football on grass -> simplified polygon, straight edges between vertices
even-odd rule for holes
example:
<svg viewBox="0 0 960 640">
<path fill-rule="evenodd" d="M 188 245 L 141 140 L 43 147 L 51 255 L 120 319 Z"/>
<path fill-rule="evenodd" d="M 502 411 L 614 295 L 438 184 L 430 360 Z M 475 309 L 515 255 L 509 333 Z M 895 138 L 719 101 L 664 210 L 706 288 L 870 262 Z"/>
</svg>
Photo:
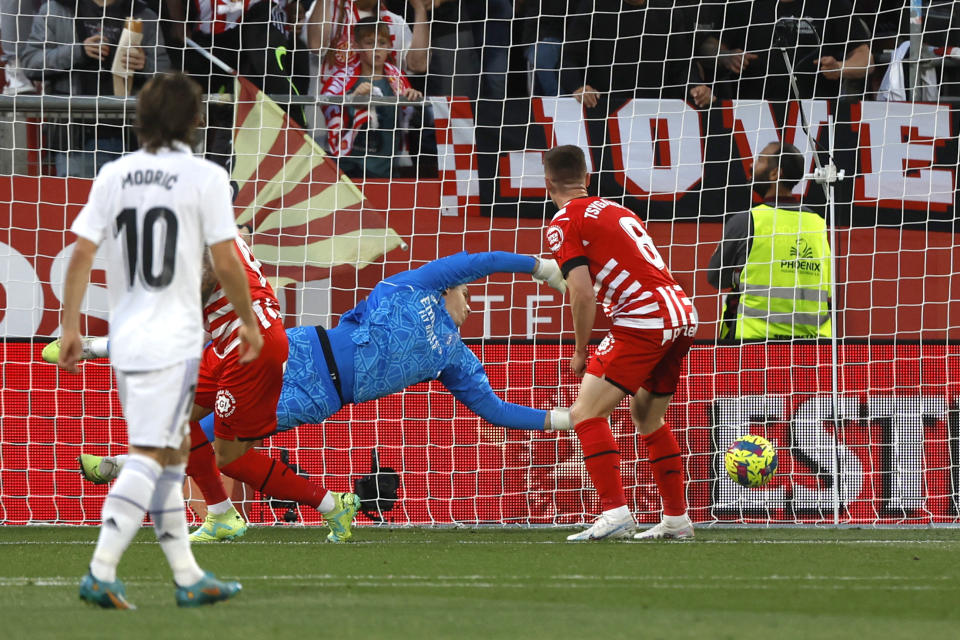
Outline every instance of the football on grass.
<svg viewBox="0 0 960 640">
<path fill-rule="evenodd" d="M 745 487 L 754 488 L 762 486 L 771 480 L 777 472 L 778 460 L 776 450 L 770 442 L 761 436 L 753 435 L 745 435 L 734 441 L 727 450 L 725 454 L 725 468 L 730 478 L 735 482 Z"/>
</svg>

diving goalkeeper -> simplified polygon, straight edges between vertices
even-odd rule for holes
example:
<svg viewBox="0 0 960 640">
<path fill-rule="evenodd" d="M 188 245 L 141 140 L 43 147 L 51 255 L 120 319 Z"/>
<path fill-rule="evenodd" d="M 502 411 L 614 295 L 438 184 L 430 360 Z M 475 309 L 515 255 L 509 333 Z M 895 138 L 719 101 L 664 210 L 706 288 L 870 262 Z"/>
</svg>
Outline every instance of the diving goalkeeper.
<svg viewBox="0 0 960 640">
<path fill-rule="evenodd" d="M 377 284 L 368 298 L 343 315 L 334 329 L 309 326 L 288 329 L 289 354 L 277 411 L 278 432 L 323 421 L 345 405 L 385 397 L 419 382 L 437 379 L 473 412 L 492 424 L 515 429 L 542 430 L 565 430 L 570 428 L 567 409 L 541 410 L 502 401 L 493 391 L 481 363 L 461 339 L 459 329 L 470 313 L 465 283 L 496 273 L 528 273 L 563 293 L 566 285 L 555 261 L 504 252 L 462 253 L 438 259 L 416 269 L 396 274 Z M 282 477 L 283 481 L 259 488 L 275 498 L 317 507 L 327 490 L 290 471 L 278 460 L 271 476 Z M 244 534 L 247 524 L 233 506 L 221 514 L 208 512 L 205 524 L 190 537 L 195 542 L 231 539 Z M 104 457 L 81 455 L 82 474 L 92 482 L 107 482 L 116 476 L 126 456 Z M 224 494 L 219 475 L 192 474 L 208 504 L 220 503 Z M 106 338 L 86 338 L 84 358 L 107 356 Z M 337 537 L 348 539 L 355 507 L 339 521 L 345 528 Z M 213 414 L 200 422 L 209 440 L 213 435 Z M 56 341 L 44 349 L 44 360 L 55 360 Z M 192 449 L 207 443 L 192 442 Z M 220 470 L 231 476 L 229 466 Z"/>
</svg>

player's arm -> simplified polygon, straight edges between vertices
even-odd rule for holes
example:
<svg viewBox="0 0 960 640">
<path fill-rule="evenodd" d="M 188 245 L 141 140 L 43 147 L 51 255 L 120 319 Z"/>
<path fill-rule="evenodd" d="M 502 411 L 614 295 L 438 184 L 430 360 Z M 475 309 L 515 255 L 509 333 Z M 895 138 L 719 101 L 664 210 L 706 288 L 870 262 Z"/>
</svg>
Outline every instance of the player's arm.
<svg viewBox="0 0 960 640">
<path fill-rule="evenodd" d="M 442 290 L 468 283 L 495 273 L 526 273 L 562 292 L 564 284 L 555 261 L 531 256 L 499 251 L 472 253 L 463 252 L 437 259 L 417 269 L 392 276 L 386 281 L 396 284 L 408 284 L 427 289 Z"/>
<path fill-rule="evenodd" d="M 566 430 L 570 429 L 569 413 L 567 409 L 558 408 L 549 412 L 503 401 L 491 388 L 489 380 L 483 367 L 472 351 L 464 347 L 460 357 L 441 372 L 439 380 L 457 399 L 484 420 L 491 424 L 511 429 L 532 430 Z"/>
<path fill-rule="evenodd" d="M 596 313 L 596 304 L 594 288 L 588 267 L 584 264 L 580 264 L 567 271 L 566 280 L 570 301 L 574 327 L 575 341 L 575 351 L 570 363 L 571 370 L 579 377 L 583 377 L 586 368 L 587 348 L 593 329 Z"/>
<path fill-rule="evenodd" d="M 58 366 L 63 369 L 74 373 L 78 371 L 77 363 L 81 358 L 83 349 L 80 328 L 80 309 L 98 246 L 88 238 L 78 237 L 68 266 L 64 289 L 61 319 L 62 336 L 60 340 L 60 350 Z"/>
<path fill-rule="evenodd" d="M 241 342 L 239 349 L 239 363 L 247 363 L 257 358 L 264 342 L 253 311 L 251 297 L 246 275 L 237 255 L 234 239 L 220 241 L 210 246 L 211 257 L 214 271 L 228 300 L 243 323 L 238 332 Z"/>
</svg>

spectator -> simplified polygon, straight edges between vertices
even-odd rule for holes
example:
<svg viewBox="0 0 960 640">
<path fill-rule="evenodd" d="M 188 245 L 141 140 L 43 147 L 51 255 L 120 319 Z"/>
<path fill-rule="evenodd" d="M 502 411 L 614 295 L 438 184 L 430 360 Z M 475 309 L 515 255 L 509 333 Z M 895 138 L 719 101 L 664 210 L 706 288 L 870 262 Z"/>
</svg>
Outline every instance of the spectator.
<svg viewBox="0 0 960 640">
<path fill-rule="evenodd" d="M 531 75 L 531 95 L 542 96 L 558 96 L 560 91 L 560 68 L 562 49 L 568 16 L 572 13 L 577 0 L 529 0 L 524 3 L 523 14 L 525 18 L 523 41 L 530 44 L 526 49 L 525 56 Z"/>
<path fill-rule="evenodd" d="M 692 99 L 699 108 L 709 106 L 714 98 L 703 78 L 701 69 L 693 60 L 694 37 L 696 20 L 696 5 L 684 0 L 673 0 L 648 4 L 646 0 L 580 0 L 568 23 L 563 55 L 561 86 L 564 93 L 570 93 L 586 107 L 591 108 L 608 98 L 611 111 L 632 97 Z"/>
<path fill-rule="evenodd" d="M 49 0 L 41 8 L 33 23 L 29 41 L 23 49 L 22 68 L 29 79 L 45 83 L 49 93 L 72 96 L 102 96 L 114 94 L 114 77 L 111 71 L 117 44 L 127 19 L 131 17 L 141 21 L 143 38 L 140 46 L 128 48 L 123 64 L 134 72 L 133 87 L 135 92 L 155 73 L 167 70 L 170 66 L 158 25 L 158 16 L 138 0 Z M 123 120 L 110 122 L 102 121 L 95 124 L 74 126 L 52 125 L 47 128 L 47 140 L 54 153 L 57 176 L 93 177 L 105 163 L 116 158 L 134 143 L 125 144 Z"/>
<path fill-rule="evenodd" d="M 430 73 L 427 84 L 427 94 L 443 96 L 463 96 L 473 99 L 480 97 L 501 102 L 506 96 L 506 81 L 509 64 L 509 47 L 511 43 L 511 24 L 513 17 L 513 8 L 509 0 L 489 0 L 485 2 L 476 2 L 456 0 L 434 0 L 433 5 Z"/>
<path fill-rule="evenodd" d="M 923 15 L 922 45 L 917 58 L 921 59 L 915 80 L 915 87 L 910 87 L 909 74 L 905 62 L 910 56 L 911 43 L 908 39 L 896 46 L 882 79 L 876 99 L 880 101 L 902 101 L 909 100 L 929 102 L 937 102 L 955 92 L 955 87 L 951 87 L 951 68 L 945 63 L 947 59 L 960 57 L 960 4 L 943 0 L 933 0 Z"/>
<path fill-rule="evenodd" d="M 318 95 L 331 77 L 356 61 L 356 52 L 351 50 L 354 26 L 362 19 L 376 17 L 387 26 L 390 32 L 391 50 L 388 62 L 406 73 L 422 74 L 427 70 L 430 41 L 428 6 L 428 0 L 410 0 L 414 12 L 412 29 L 401 15 L 388 10 L 385 5 L 377 0 L 315 0 L 308 12 L 306 33 L 309 48 L 319 54 L 318 62 L 311 72 L 310 95 Z M 325 145 L 327 128 L 324 123 L 322 107 L 307 108 L 307 123 L 319 144 Z"/>
<path fill-rule="evenodd" d="M 2 57 L 6 82 L 3 92 L 8 95 L 15 95 L 21 93 L 34 93 L 39 88 L 26 77 L 21 68 L 20 60 L 22 56 L 31 31 L 32 23 L 40 4 L 39 0 L 0 0 L 0 39 L 2 39 Z"/>
<path fill-rule="evenodd" d="M 316 0 L 309 10 L 307 35 L 309 47 L 320 54 L 320 80 L 321 87 L 330 76 L 355 62 L 356 52 L 349 46 L 355 40 L 353 30 L 359 21 L 366 18 L 375 17 L 387 25 L 390 35 L 390 56 L 388 62 L 406 73 L 425 73 L 427 67 L 430 32 L 426 0 L 409 0 L 414 9 L 414 25 L 412 31 L 402 16 L 387 10 L 385 6 L 377 0 Z"/>
<path fill-rule="evenodd" d="M 309 89 L 309 53 L 299 42 L 306 25 L 304 3 L 298 0 L 193 0 L 193 10 L 187 19 L 187 0 L 165 0 L 168 14 L 173 20 L 171 37 L 175 44 L 183 46 L 183 66 L 201 85 L 207 93 L 234 93 L 234 79 L 196 49 L 185 45 L 185 38 L 190 37 L 194 42 L 269 94 L 280 95 L 303 94 Z M 210 103 L 208 107 L 205 149 L 207 158 L 231 172 L 233 161 L 233 105 Z M 281 101 L 280 106 L 288 110 L 290 117 L 300 125 L 307 124 L 303 109 L 290 109 Z"/>
<path fill-rule="evenodd" d="M 752 167 L 753 187 L 766 201 L 747 212 L 737 213 L 725 224 L 722 241 L 710 259 L 707 274 L 708 283 L 719 289 L 730 289 L 721 318 L 720 338 L 755 339 L 819 338 L 832 336 L 829 311 L 830 303 L 830 249 L 824 220 L 817 214 L 803 210 L 800 202 L 791 192 L 804 174 L 804 157 L 795 146 L 788 143 L 770 143 L 761 151 Z"/>
<path fill-rule="evenodd" d="M 169 16 L 173 21 L 174 43 L 183 46 L 187 36 L 269 94 L 303 93 L 308 89 L 309 62 L 305 50 L 298 45 L 298 37 L 305 22 L 305 11 L 299 0 L 194 0 L 195 12 L 188 21 L 186 0 L 166 0 Z M 184 52 L 184 69 L 194 76 L 208 93 L 226 92 L 234 93 L 233 77 L 225 73 L 199 52 L 189 47 Z M 289 57 L 277 53 L 283 51 L 288 52 Z"/>
<path fill-rule="evenodd" d="M 873 61 L 869 44 L 871 35 L 863 21 L 855 16 L 849 0 L 780 0 L 776 2 L 740 0 L 726 3 L 723 16 L 719 19 L 720 35 L 706 41 L 701 53 L 716 58 L 718 75 L 716 87 L 720 96 L 783 102 L 791 98 L 787 69 L 778 42 L 786 47 L 802 98 L 861 99 L 865 93 L 866 76 Z"/>
<path fill-rule="evenodd" d="M 471 25 L 474 35 L 474 42 L 481 46 L 481 72 L 480 97 L 489 100 L 501 101 L 506 99 L 506 85 L 509 66 L 509 49 L 511 42 L 511 27 L 514 9 L 511 0 L 489 0 L 484 3 L 469 3 Z"/>
<path fill-rule="evenodd" d="M 398 107 L 392 104 L 364 107 L 331 105 L 323 107 L 328 129 L 328 147 L 331 155 L 340 157 L 340 168 L 351 177 L 390 177 L 395 153 L 400 146 L 399 135 L 412 114 L 412 107 Z M 392 50 L 389 27 L 375 17 L 360 19 L 353 29 L 355 60 L 350 65 L 329 78 L 322 90 L 322 95 L 343 96 L 395 96 L 412 100 L 421 100 L 422 94 L 412 88 L 401 70 L 387 61 Z"/>
</svg>

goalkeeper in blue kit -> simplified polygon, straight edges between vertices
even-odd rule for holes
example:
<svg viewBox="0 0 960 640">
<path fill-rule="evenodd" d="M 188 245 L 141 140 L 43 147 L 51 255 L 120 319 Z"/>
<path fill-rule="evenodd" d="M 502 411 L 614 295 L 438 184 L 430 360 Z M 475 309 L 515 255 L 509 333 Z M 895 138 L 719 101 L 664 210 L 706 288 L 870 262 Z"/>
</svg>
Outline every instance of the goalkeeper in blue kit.
<svg viewBox="0 0 960 640">
<path fill-rule="evenodd" d="M 494 273 L 529 273 L 562 293 L 566 284 L 555 261 L 504 252 L 474 253 L 461 253 L 437 259 L 419 268 L 397 274 L 380 282 L 367 298 L 342 316 L 337 327 L 328 330 L 310 325 L 288 329 L 289 354 L 277 409 L 278 433 L 306 424 L 320 423 L 345 405 L 385 397 L 416 383 L 437 379 L 472 411 L 491 424 L 516 429 L 539 430 L 569 430 L 568 410 L 560 408 L 547 411 L 505 402 L 494 393 L 481 363 L 463 342 L 458 329 L 470 313 L 465 284 Z M 247 527 L 234 508 L 226 517 L 212 516 L 193 534 L 193 541 L 208 541 L 238 537 Z M 113 478 L 124 461 L 124 456 L 102 457 L 85 454 L 81 458 L 81 468 L 87 480 L 105 483 Z M 105 339 L 86 339 L 85 357 L 107 356 Z M 209 439 L 213 437 L 213 414 L 200 421 Z"/>
<path fill-rule="evenodd" d="M 385 397 L 419 382 L 437 379 L 472 411 L 491 424 L 518 429 L 540 430 L 552 428 L 548 412 L 502 401 L 493 391 L 480 361 L 462 341 L 458 330 L 470 311 L 465 283 L 499 272 L 530 273 L 563 291 L 563 279 L 554 261 L 503 252 L 470 254 L 462 253 L 435 260 L 417 269 L 397 274 L 379 283 L 367 299 L 342 316 L 336 328 L 299 327 L 288 330 L 289 356 L 278 408 L 278 433 L 304 424 L 321 422 L 345 405 Z"/>
</svg>

